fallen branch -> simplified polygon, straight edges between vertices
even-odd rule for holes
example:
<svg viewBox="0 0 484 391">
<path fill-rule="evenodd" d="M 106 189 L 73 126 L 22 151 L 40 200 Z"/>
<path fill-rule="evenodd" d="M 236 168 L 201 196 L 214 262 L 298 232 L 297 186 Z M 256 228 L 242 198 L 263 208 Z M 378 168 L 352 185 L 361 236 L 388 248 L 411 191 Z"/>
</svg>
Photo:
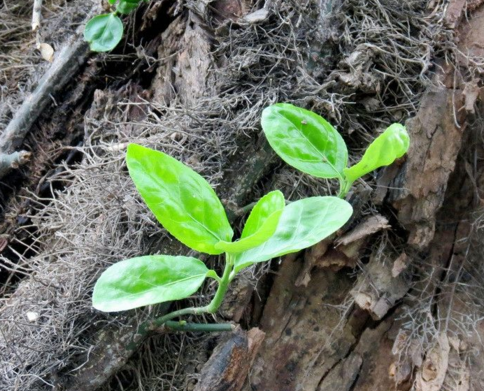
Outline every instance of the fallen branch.
<svg viewBox="0 0 484 391">
<path fill-rule="evenodd" d="M 42 4 L 42 0 L 34 0 L 33 10 L 32 19 L 32 31 L 34 31 L 34 32 L 38 30 L 40 26 L 41 14 Z"/>
<path fill-rule="evenodd" d="M 62 90 L 68 82 L 72 82 L 72 78 L 78 71 L 80 67 L 84 62 L 89 52 L 88 44 L 82 40 L 80 36 L 76 35 L 73 42 L 67 45 L 60 51 L 56 60 L 40 81 L 38 86 L 34 92 L 28 97 L 17 111 L 7 127 L 0 136 L 0 152 L 7 153 L 11 153 L 22 144 L 23 140 L 33 124 L 44 110 L 48 104 L 52 102 L 52 95 Z"/>
<path fill-rule="evenodd" d="M 66 86 L 78 72 L 80 68 L 85 62 L 89 53 L 89 45 L 84 41 L 80 30 L 78 30 L 71 39 L 57 55 L 55 60 L 51 66 L 39 82 L 37 87 L 32 94 L 25 99 L 23 103 L 15 112 L 14 116 L 4 131 L 0 133 L 0 154 L 10 155 L 14 153 L 22 144 L 26 136 L 34 123 L 45 109 L 52 101 L 52 96 L 63 91 Z M 32 21 L 32 26 L 34 30 L 38 27 L 35 23 L 40 23 L 40 18 L 41 0 L 36 0 L 34 7 L 34 13 Z M 0 179 L 7 173 L 0 169 Z M 15 164 L 9 168 L 16 168 Z M 39 13 L 36 15 L 37 9 Z"/>
</svg>

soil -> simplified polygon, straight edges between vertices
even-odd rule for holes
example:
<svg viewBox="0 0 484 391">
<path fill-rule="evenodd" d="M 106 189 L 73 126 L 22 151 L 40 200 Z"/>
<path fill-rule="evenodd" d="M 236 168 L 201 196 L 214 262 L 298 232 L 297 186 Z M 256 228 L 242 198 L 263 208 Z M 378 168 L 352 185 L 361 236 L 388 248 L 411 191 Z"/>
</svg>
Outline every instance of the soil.
<svg viewBox="0 0 484 391">
<path fill-rule="evenodd" d="M 152 0 L 125 19 L 126 33 L 121 45 L 109 54 L 91 54 L 82 39 L 82 28 L 89 16 L 101 12 L 101 6 L 73 0 L 44 0 L 40 31 L 30 32 L 32 3 L 0 4 L 0 80 L 0 156 L 22 151 L 29 158 L 0 173 L 0 390 L 117 390 L 399 391 L 484 390 L 482 245 L 483 231 L 482 187 L 484 179 L 482 159 L 484 8 L 483 1 L 309 0 L 244 0 L 208 1 Z M 178 307 L 206 304 L 215 290 L 210 283 L 188 300 L 115 314 L 102 313 L 91 308 L 92 287 L 102 270 L 120 260 L 145 254 L 189 254 L 188 250 L 165 231 L 142 202 L 128 176 L 124 158 L 127 145 L 133 142 L 161 150 L 179 159 L 208 179 L 222 200 L 237 230 L 245 220 L 241 209 L 272 189 L 280 189 L 289 201 L 309 196 L 336 194 L 338 184 L 299 173 L 276 158 L 261 133 L 260 116 L 264 107 L 276 102 L 289 102 L 318 112 L 336 126 L 349 146 L 351 161 L 357 161 L 370 141 L 392 122 L 405 123 L 411 138 L 410 152 L 396 163 L 360 180 L 347 197 L 356 212 L 344 229 L 310 249 L 247 270 L 234 282 L 219 314 L 186 319 L 200 323 L 233 322 L 235 331 L 215 334 L 182 333 L 151 327 L 158 316 Z M 44 61 L 34 46 L 39 40 L 54 47 L 53 63 Z M 212 268 L 221 269 L 218 257 L 202 257 Z"/>
</svg>

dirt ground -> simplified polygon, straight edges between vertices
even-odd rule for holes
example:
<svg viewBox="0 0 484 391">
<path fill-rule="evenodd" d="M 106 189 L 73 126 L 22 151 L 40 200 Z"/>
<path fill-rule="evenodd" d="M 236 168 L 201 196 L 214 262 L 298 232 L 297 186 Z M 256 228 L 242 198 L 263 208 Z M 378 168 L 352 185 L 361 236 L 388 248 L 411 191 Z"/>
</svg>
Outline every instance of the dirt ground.
<svg viewBox="0 0 484 391">
<path fill-rule="evenodd" d="M 0 385 L 1 391 L 84 390 L 383 391 L 484 390 L 484 288 L 482 259 L 484 155 L 483 141 L 484 5 L 482 0 L 213 0 L 151 0 L 125 19 L 126 37 L 111 54 L 93 54 L 82 40 L 82 29 L 88 18 L 100 12 L 106 4 L 73 0 L 43 0 L 41 27 L 37 35 L 31 31 L 32 3 L 20 0 L 14 4 L 0 3 L 0 157 L 22 151 L 28 158 L 21 166 L 0 174 Z M 335 236 L 301 252 L 246 270 L 234 283 L 219 314 L 188 319 L 200 323 L 233 322 L 237 331 L 217 334 L 152 332 L 143 326 L 173 308 L 207 304 L 215 288 L 209 284 L 188 300 L 115 314 L 102 313 L 91 308 L 92 288 L 97 278 L 112 263 L 143 254 L 188 254 L 189 250 L 172 238 L 159 224 L 141 200 L 126 171 L 125 156 L 127 145 L 133 142 L 161 150 L 186 163 L 210 181 L 238 229 L 245 217 L 236 212 L 272 189 L 280 189 L 288 200 L 335 193 L 338 184 L 299 173 L 276 157 L 261 134 L 260 117 L 263 108 L 275 102 L 288 102 L 319 112 L 339 130 L 349 147 L 351 160 L 356 161 L 370 142 L 393 121 L 405 124 L 412 140 L 408 155 L 393 165 L 362 178 L 347 197 L 356 212 L 348 224 Z M 54 48 L 53 63 L 44 60 L 36 48 L 38 40 Z M 219 270 L 219 258 L 206 257 L 204 261 Z"/>
</svg>

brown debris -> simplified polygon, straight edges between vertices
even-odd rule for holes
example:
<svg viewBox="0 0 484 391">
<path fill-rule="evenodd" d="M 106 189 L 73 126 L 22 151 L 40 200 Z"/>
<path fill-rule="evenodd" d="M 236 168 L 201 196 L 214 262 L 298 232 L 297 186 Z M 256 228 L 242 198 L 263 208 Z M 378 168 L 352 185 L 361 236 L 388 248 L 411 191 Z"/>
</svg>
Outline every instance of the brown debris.
<svg viewBox="0 0 484 391">
<path fill-rule="evenodd" d="M 416 391 L 440 391 L 443 385 L 449 363 L 449 357 L 450 347 L 447 335 L 442 333 L 438 337 L 436 346 L 431 351 L 427 353 L 427 356 L 416 376 Z"/>
<path fill-rule="evenodd" d="M 393 278 L 392 271 L 393 263 L 384 255 L 378 255 L 378 253 L 373 253 L 369 262 L 364 268 L 362 273 L 358 276 L 358 280 L 356 285 L 351 292 L 356 304 L 361 308 L 369 312 L 374 319 L 382 319 L 386 314 L 399 300 L 403 298 L 410 288 L 409 283 L 400 275 Z"/>
<path fill-rule="evenodd" d="M 333 240 L 334 235 L 331 236 L 323 240 L 307 250 L 306 251 L 304 257 L 304 264 L 295 283 L 296 286 L 307 286 L 311 279 L 311 271 L 319 261 L 327 252 Z"/>
<path fill-rule="evenodd" d="M 368 44 L 361 44 L 355 48 L 355 50 L 339 64 L 342 70 L 334 71 L 330 76 L 330 80 L 338 80 L 348 87 L 362 91 L 366 93 L 376 93 L 380 92 L 381 86 L 381 81 L 377 75 L 369 70 L 373 64 L 373 58 L 377 50 L 377 49 Z"/>
<path fill-rule="evenodd" d="M 475 104 L 479 97 L 482 88 L 478 86 L 478 80 L 473 80 L 465 84 L 465 88 L 464 86 L 463 94 L 465 98 L 465 110 L 471 114 L 475 114 Z"/>
<path fill-rule="evenodd" d="M 401 273 L 407 269 L 411 260 L 406 253 L 403 253 L 394 261 L 391 273 L 394 278 L 398 277 Z"/>
<path fill-rule="evenodd" d="M 34 123 L 43 111 L 52 101 L 52 96 L 62 91 L 68 82 L 72 81 L 73 76 L 77 73 L 87 57 L 89 50 L 88 44 L 83 40 L 81 34 L 73 36 L 71 42 L 66 43 L 60 51 L 55 61 L 40 81 L 38 86 L 16 111 L 14 116 L 8 125 L 0 135 L 0 153 L 11 153 L 21 146 L 25 137 Z"/>
<path fill-rule="evenodd" d="M 378 214 L 365 219 L 356 227 L 349 232 L 344 235 L 336 240 L 336 245 L 338 246 L 342 245 L 345 246 L 349 244 L 358 240 L 363 239 L 383 229 L 387 229 L 392 227 L 388 223 L 388 219 L 383 216 Z"/>
<path fill-rule="evenodd" d="M 442 205 L 449 177 L 454 169 L 458 153 L 460 149 L 463 131 L 465 127 L 464 118 L 461 113 L 455 118 L 453 113 L 458 113 L 463 104 L 462 94 L 456 93 L 443 87 L 439 87 L 428 92 L 422 101 L 420 110 L 416 117 L 406 122 L 406 126 L 412 140 L 404 173 L 396 180 L 405 185 L 400 189 L 392 190 L 395 205 L 399 211 L 399 220 L 410 233 L 409 243 L 421 249 L 427 247 L 434 236 L 435 228 L 435 215 Z"/>
<path fill-rule="evenodd" d="M 366 243 L 369 236 L 383 229 L 391 228 L 387 219 L 379 214 L 365 219 L 356 227 L 335 241 L 336 246 L 333 247 L 334 234 L 325 239 L 306 251 L 304 258 L 304 265 L 295 283 L 298 286 L 307 286 L 311 278 L 311 271 L 315 268 L 328 268 L 334 271 L 337 271 L 344 267 L 354 268 L 357 263 L 360 251 Z"/>
<path fill-rule="evenodd" d="M 450 176 L 454 170 L 457 157 L 461 147 L 462 137 L 467 125 L 466 119 L 467 109 L 472 111 L 474 106 L 475 87 L 471 87 L 476 81 L 468 81 L 467 93 L 454 67 L 444 64 L 434 80 L 441 86 L 429 89 L 422 101 L 417 115 L 406 123 L 412 141 L 404 171 L 397 179 L 394 186 L 403 188 L 390 191 L 392 200 L 399 211 L 399 220 L 410 232 L 409 243 L 419 249 L 427 247 L 433 238 L 435 230 L 435 215 L 442 205 Z M 457 60 L 461 66 L 468 68 L 476 65 L 476 61 L 484 56 L 484 7 L 476 8 L 471 18 L 467 18 L 459 27 Z"/>
</svg>

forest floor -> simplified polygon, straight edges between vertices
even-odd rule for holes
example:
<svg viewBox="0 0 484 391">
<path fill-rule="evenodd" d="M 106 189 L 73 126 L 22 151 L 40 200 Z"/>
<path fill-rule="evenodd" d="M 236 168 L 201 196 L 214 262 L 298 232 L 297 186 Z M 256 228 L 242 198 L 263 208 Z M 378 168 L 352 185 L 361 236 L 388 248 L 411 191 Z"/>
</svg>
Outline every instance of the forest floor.
<svg viewBox="0 0 484 391">
<path fill-rule="evenodd" d="M 225 0 L 158 0 L 143 4 L 126 21 L 126 35 L 119 47 L 109 54 L 91 54 L 82 39 L 83 27 L 89 17 L 102 11 L 99 3 L 74 0 L 43 0 L 41 29 L 36 34 L 31 31 L 32 2 L 21 0 L 12 5 L 0 4 L 0 156 L 23 150 L 29 159 L 0 176 L 0 389 L 8 391 L 75 390 L 220 390 L 463 391 L 484 389 L 484 268 L 482 263 L 484 152 L 483 143 L 484 5 L 482 0 L 345 0 Z M 260 129 L 261 110 L 275 102 L 289 102 L 320 113 L 340 131 L 348 145 L 352 162 L 360 158 L 366 146 L 392 122 L 405 123 L 412 139 L 408 155 L 395 164 L 361 179 L 347 198 L 356 214 L 337 236 L 304 251 L 247 271 L 235 281 L 219 314 L 190 319 L 199 323 L 232 322 L 240 327 L 231 334 L 161 333 L 136 337 L 137 326 L 168 311 L 166 304 L 112 315 L 93 310 L 91 302 L 93 283 L 109 265 L 126 258 L 147 254 L 188 254 L 188 250 L 167 234 L 141 200 L 128 175 L 125 162 L 126 145 L 133 142 L 161 150 L 182 161 L 207 178 L 229 211 L 237 211 L 273 189 L 280 189 L 288 200 L 336 193 L 338 183 L 303 175 L 280 161 L 269 148 Z M 215 289 L 208 283 L 201 292 L 171 308 L 207 303 Z M 35 46 L 39 41 L 54 47 L 53 62 L 44 60 Z M 204 259 L 214 268 L 221 268 L 217 256 Z M 233 214 L 234 225 L 240 229 L 244 217 Z"/>
</svg>

